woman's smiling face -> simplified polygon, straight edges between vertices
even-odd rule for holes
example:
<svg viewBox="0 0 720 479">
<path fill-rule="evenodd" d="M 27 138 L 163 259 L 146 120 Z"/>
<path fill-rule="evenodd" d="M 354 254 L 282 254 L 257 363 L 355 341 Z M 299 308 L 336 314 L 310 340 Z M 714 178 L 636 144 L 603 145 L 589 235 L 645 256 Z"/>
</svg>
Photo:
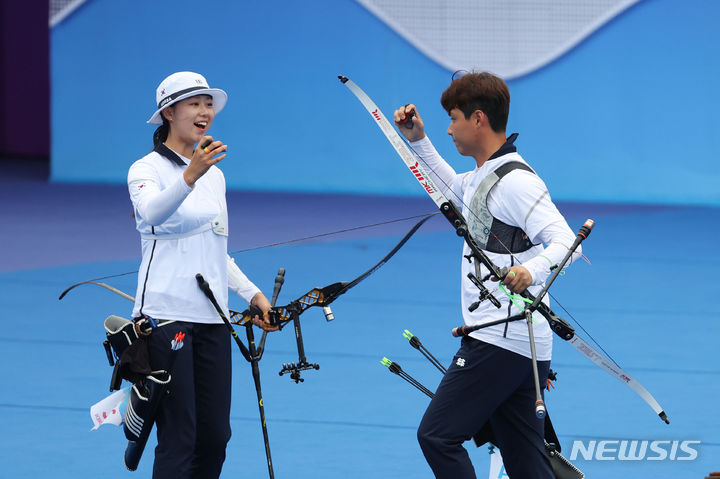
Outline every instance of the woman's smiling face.
<svg viewBox="0 0 720 479">
<path fill-rule="evenodd" d="M 167 109 L 166 117 L 170 122 L 170 134 L 176 137 L 186 144 L 196 144 L 208 131 L 215 117 L 215 111 L 213 105 L 213 98 L 209 95 L 198 95 L 179 101 Z"/>
</svg>

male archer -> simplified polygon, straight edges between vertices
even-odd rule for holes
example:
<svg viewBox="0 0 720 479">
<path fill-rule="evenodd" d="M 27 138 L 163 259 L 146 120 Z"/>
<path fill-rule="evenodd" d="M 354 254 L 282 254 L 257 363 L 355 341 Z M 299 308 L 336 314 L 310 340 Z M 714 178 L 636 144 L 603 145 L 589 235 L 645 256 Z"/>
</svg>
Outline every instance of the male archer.
<svg viewBox="0 0 720 479">
<path fill-rule="evenodd" d="M 394 120 L 444 195 L 462 208 L 472 236 L 495 265 L 510 268 L 502 281 L 509 294 L 527 291 L 536 295 L 551 272 L 551 268 L 564 258 L 575 236 L 550 198 L 546 185 L 518 153 L 515 144 L 517 133 L 505 138 L 510 99 L 508 87 L 502 79 L 490 73 L 470 73 L 454 80 L 442 94 L 441 103 L 451 119 L 448 130 L 460 154 L 475 159 L 474 170 L 459 174 L 441 157 L 425 134 L 423 121 L 413 103 L 394 111 Z M 527 322 L 517 321 L 480 329 L 465 337 L 426 411 L 417 432 L 419 442 L 426 459 L 437 478 L 460 479 L 476 477 L 472 464 L 462 444 L 489 423 L 510 477 L 524 479 L 554 478 L 544 447 L 544 420 L 535 416 L 535 391 Z M 501 304 L 500 309 L 487 300 L 469 309 L 478 299 L 478 289 L 468 278 L 468 272 L 482 280 L 491 274 L 484 265 L 461 258 L 461 303 L 464 322 L 470 326 L 507 318 L 521 312 L 508 295 L 496 294 Z M 538 314 L 533 327 L 540 379 L 548 376 L 552 349 L 552 332 L 547 322 Z M 470 256 L 470 248 L 465 243 L 462 256 Z M 579 247 L 574 259 L 581 254 Z"/>
</svg>

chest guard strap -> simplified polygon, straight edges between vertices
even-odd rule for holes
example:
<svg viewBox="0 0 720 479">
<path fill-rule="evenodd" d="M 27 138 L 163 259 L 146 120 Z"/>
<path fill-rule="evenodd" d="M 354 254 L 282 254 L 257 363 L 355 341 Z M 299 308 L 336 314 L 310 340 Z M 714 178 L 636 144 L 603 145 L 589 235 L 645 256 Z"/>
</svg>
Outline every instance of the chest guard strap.
<svg viewBox="0 0 720 479">
<path fill-rule="evenodd" d="M 530 249 L 533 245 L 526 234 L 521 228 L 509 225 L 492 216 L 487 205 L 487 198 L 493 187 L 506 175 L 512 171 L 519 169 L 536 174 L 527 164 L 517 161 L 512 161 L 502 165 L 488 175 L 479 185 L 471 201 L 470 209 L 473 213 L 468 218 L 469 231 L 473 238 L 483 250 L 499 254 L 519 253 Z"/>
</svg>

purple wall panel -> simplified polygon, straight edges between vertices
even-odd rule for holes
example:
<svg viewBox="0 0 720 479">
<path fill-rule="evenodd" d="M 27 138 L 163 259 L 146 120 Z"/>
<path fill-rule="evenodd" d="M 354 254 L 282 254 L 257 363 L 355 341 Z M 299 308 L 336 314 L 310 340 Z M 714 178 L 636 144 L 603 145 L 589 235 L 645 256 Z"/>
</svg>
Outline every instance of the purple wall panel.
<svg viewBox="0 0 720 479">
<path fill-rule="evenodd" d="M 29 157 L 48 157 L 50 144 L 49 121 L 49 31 L 48 22 L 49 2 L 45 0 L 22 1 L 14 0 L 0 0 L 0 68 L 2 72 L 0 78 L 0 156 Z"/>
</svg>

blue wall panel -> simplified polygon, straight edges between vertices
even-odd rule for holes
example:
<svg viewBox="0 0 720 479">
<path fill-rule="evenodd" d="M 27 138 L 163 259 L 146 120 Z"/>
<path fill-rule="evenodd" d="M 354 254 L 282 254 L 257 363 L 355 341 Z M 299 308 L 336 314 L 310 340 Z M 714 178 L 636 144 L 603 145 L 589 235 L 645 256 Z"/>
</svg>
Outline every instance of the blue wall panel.
<svg viewBox="0 0 720 479">
<path fill-rule="evenodd" d="M 52 177 L 54 181 L 123 183 L 130 164 L 150 150 L 153 127 L 144 123 L 153 111 L 156 84 L 171 72 L 188 69 L 204 73 L 211 85 L 227 89 L 230 99 L 210 132 L 230 145 L 229 157 L 221 163 L 230 187 L 241 189 L 423 195 L 355 98 L 336 80 L 338 74 L 346 74 L 368 92 L 388 116 L 398 104 L 417 103 L 436 146 L 459 171 L 472 167 L 472 160 L 460 157 L 445 134 L 448 119 L 438 100 L 452 74 L 428 59 L 357 3 L 347 0 L 237 2 L 213 0 L 199 4 L 187 1 L 129 1 L 91 0 L 52 31 Z M 713 20 L 720 14 L 720 3 L 709 1 L 647 0 L 627 10 L 563 57 L 533 73 L 509 82 L 513 98 L 508 130 L 520 132 L 519 149 L 546 180 L 555 199 L 676 203 L 720 204 L 720 174 L 716 82 L 720 68 Z"/>
<path fill-rule="evenodd" d="M 716 111 L 720 101 L 716 80 L 720 74 L 720 57 L 715 53 L 720 45 L 720 38 L 712 24 L 720 15 L 720 2 L 682 2 L 671 0 L 651 0 L 638 4 L 598 31 L 577 48 L 545 68 L 510 83 L 513 96 L 511 116 L 522 133 L 522 149 L 544 177 L 556 197 L 585 200 L 720 204 L 720 165 L 719 121 Z"/>
</svg>

